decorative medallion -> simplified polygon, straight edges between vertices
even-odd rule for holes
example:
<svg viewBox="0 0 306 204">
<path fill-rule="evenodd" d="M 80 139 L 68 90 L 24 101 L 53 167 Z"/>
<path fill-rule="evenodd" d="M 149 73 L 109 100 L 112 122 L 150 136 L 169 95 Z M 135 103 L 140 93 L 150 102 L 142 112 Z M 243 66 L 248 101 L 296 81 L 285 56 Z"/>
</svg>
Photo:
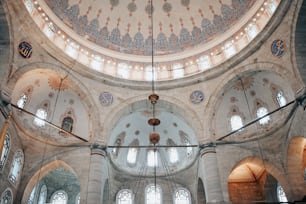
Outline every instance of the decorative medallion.
<svg viewBox="0 0 306 204">
<path fill-rule="evenodd" d="M 29 43 L 24 41 L 25 42 L 21 42 L 18 47 L 19 54 L 24 58 L 30 58 L 32 54 L 32 47 Z"/>
<path fill-rule="evenodd" d="M 190 100 L 193 104 L 197 104 L 201 103 L 204 99 L 204 95 L 203 92 L 202 92 L 198 90 L 194 91 L 193 91 L 190 96 Z"/>
<path fill-rule="evenodd" d="M 100 94 L 99 99 L 102 106 L 107 106 L 111 105 L 113 101 L 113 97 L 111 93 L 107 92 L 104 92 Z"/>
<path fill-rule="evenodd" d="M 285 44 L 283 40 L 277 39 L 278 40 L 274 40 L 271 45 L 271 51 L 272 55 L 277 56 L 275 57 L 280 57 L 284 54 L 285 50 Z"/>
</svg>

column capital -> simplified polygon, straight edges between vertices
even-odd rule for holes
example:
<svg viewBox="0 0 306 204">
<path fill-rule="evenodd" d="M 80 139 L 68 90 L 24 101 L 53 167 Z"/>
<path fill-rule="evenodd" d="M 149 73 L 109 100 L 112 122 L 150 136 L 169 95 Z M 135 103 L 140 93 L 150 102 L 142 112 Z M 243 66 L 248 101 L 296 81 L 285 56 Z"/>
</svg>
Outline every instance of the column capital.
<svg viewBox="0 0 306 204">
<path fill-rule="evenodd" d="M 204 154 L 211 153 L 216 153 L 215 147 L 216 149 L 216 144 L 211 142 L 212 143 L 208 143 L 206 144 L 200 145 L 200 152 L 201 158 Z"/>
<path fill-rule="evenodd" d="M 106 148 L 105 146 L 99 145 L 97 144 L 93 144 L 90 146 L 91 150 L 91 155 L 100 155 L 104 157 L 107 155 Z"/>
</svg>

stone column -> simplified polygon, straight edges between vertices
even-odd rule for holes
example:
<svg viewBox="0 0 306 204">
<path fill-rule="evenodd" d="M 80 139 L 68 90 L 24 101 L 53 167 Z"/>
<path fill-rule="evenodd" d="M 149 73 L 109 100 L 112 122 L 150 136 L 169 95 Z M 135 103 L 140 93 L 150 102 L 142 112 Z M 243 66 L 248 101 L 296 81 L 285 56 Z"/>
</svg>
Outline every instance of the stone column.
<svg viewBox="0 0 306 204">
<path fill-rule="evenodd" d="M 108 175 L 107 171 L 105 171 L 107 163 L 106 162 L 106 152 L 103 148 L 103 147 L 97 145 L 93 145 L 91 148 L 90 166 L 89 169 L 89 178 L 88 183 L 86 204 L 102 204 L 103 198 L 103 193 L 105 180 L 106 180 Z"/>
<path fill-rule="evenodd" d="M 216 154 L 215 147 L 214 145 L 209 145 L 202 148 L 200 154 L 204 169 L 203 176 L 204 176 L 203 180 L 205 191 L 206 199 L 206 203 L 222 203 L 224 202 L 223 195 L 221 187 L 221 181 L 220 179 L 218 166 Z"/>
</svg>

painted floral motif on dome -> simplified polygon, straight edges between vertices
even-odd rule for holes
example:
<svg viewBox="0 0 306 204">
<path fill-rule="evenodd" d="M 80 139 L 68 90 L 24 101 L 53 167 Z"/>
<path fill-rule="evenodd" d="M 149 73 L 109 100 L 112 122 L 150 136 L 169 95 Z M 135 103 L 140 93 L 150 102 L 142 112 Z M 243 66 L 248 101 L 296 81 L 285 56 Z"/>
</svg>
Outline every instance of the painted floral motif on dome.
<svg viewBox="0 0 306 204">
<path fill-rule="evenodd" d="M 190 4 L 190 0 L 181 0 L 181 4 L 184 6 L 188 6 Z"/>
<path fill-rule="evenodd" d="M 271 51 L 272 55 L 277 56 L 275 57 L 280 57 L 284 54 L 285 50 L 285 44 L 283 40 L 277 39 L 278 40 L 274 40 L 271 45 Z"/>
<path fill-rule="evenodd" d="M 130 4 L 129 2 L 127 9 L 128 7 L 129 12 L 135 12 L 137 8 L 137 4 L 136 6 L 135 2 L 131 2 Z"/>
<path fill-rule="evenodd" d="M 250 76 L 246 76 L 248 77 L 245 77 L 237 81 L 234 86 L 234 89 L 241 91 L 247 90 L 248 89 L 252 87 L 254 83 L 254 78 Z"/>
<path fill-rule="evenodd" d="M 146 6 L 145 10 L 148 15 L 152 15 L 152 14 L 154 11 L 154 7 L 153 6 L 149 4 L 149 5 Z"/>
<path fill-rule="evenodd" d="M 142 5 L 134 0 L 127 2 L 116 0 L 111 0 L 101 3 L 97 3 L 97 1 L 57 0 L 44 0 L 49 7 L 63 23 L 79 35 L 94 43 L 102 47 L 129 54 L 144 55 L 151 55 L 152 45 L 152 32 L 150 24 L 150 18 L 155 9 L 162 12 L 154 16 L 155 23 L 154 38 L 153 46 L 157 55 L 177 53 L 194 46 L 204 44 L 212 40 L 217 36 L 223 33 L 234 25 L 240 20 L 254 4 L 256 0 L 236 0 L 220 1 L 211 3 L 215 9 L 210 9 L 211 5 L 204 1 L 197 0 L 191 4 L 191 0 L 181 0 L 179 4 L 175 4 L 165 1 L 157 1 L 153 8 L 149 3 Z M 281 46 L 280 48 L 276 42 L 273 46 L 273 52 L 277 56 L 282 55 Z M 181 14 L 185 17 L 174 15 L 174 12 L 181 11 L 183 6 L 188 8 L 183 8 L 184 13 Z M 126 9 L 120 11 L 114 9 Z"/>
<path fill-rule="evenodd" d="M 58 91 L 58 90 L 62 91 L 68 89 L 69 83 L 67 79 L 62 76 L 58 74 L 51 74 L 48 79 L 48 84 L 51 89 Z"/>
<path fill-rule="evenodd" d="M 163 6 L 163 11 L 167 13 L 171 11 L 172 9 L 172 5 L 170 3 L 166 2 L 165 2 Z"/>
<path fill-rule="evenodd" d="M 119 4 L 119 0 L 110 0 L 110 4 L 113 6 L 117 6 Z"/>
<path fill-rule="evenodd" d="M 197 104 L 201 103 L 204 99 L 204 95 L 202 91 L 196 90 L 197 91 L 193 91 L 190 96 L 190 100 L 193 104 Z"/>
</svg>

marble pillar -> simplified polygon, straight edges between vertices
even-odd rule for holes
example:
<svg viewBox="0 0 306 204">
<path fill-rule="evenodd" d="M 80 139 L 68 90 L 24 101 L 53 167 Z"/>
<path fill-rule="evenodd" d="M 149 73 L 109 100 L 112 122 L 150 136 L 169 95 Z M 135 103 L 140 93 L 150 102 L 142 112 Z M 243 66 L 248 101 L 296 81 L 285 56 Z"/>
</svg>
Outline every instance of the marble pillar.
<svg viewBox="0 0 306 204">
<path fill-rule="evenodd" d="M 214 145 L 204 146 L 200 153 L 204 171 L 203 173 L 204 177 L 203 183 L 204 183 L 205 192 L 206 196 L 206 203 L 222 203 L 224 202 L 222 190 L 221 185 L 221 181 L 220 179 L 218 166 L 216 153 Z"/>
</svg>

